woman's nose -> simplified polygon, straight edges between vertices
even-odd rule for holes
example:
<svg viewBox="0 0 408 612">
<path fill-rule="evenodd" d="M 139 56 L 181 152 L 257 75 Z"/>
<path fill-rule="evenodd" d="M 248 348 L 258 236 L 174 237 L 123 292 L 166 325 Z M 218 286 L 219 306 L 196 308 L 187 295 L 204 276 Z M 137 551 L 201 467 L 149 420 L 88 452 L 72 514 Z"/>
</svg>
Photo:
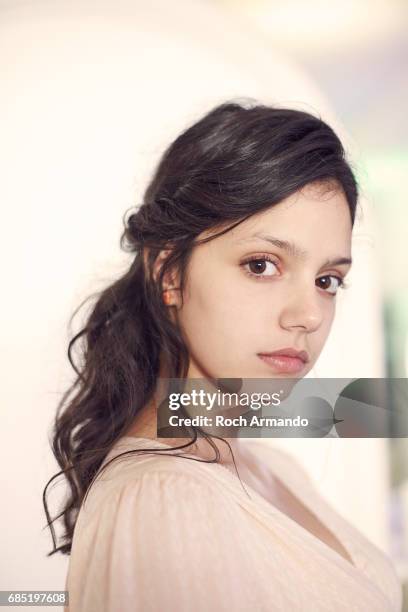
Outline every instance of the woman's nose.
<svg viewBox="0 0 408 612">
<path fill-rule="evenodd" d="M 289 295 L 283 306 L 280 316 L 280 323 L 283 328 L 301 327 L 310 332 L 317 330 L 323 321 L 324 315 L 324 306 L 322 302 L 323 300 L 316 285 L 305 287 L 305 283 L 301 283 L 296 287 L 292 287 Z"/>
</svg>

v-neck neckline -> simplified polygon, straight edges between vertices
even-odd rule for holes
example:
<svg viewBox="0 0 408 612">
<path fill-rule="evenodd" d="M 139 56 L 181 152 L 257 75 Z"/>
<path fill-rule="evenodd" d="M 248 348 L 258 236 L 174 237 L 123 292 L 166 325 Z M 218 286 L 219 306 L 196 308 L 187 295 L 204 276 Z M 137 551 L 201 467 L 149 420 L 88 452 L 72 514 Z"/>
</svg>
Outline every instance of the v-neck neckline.
<svg viewBox="0 0 408 612">
<path fill-rule="evenodd" d="M 328 551 L 330 555 L 350 571 L 361 571 L 353 552 L 349 546 L 344 546 L 333 533 L 333 531 L 326 526 L 322 519 L 310 505 L 305 501 L 303 496 L 300 497 L 290 482 L 283 481 L 276 473 L 273 466 L 268 463 L 267 467 L 282 486 L 287 488 L 297 503 L 304 507 L 325 530 L 332 535 L 333 539 L 337 540 L 345 550 L 350 557 L 351 561 L 347 559 L 336 550 L 305 527 L 280 509 L 245 481 L 242 481 L 244 487 L 250 494 L 250 500 L 242 491 L 241 482 L 239 495 L 241 500 L 245 499 L 246 503 L 254 504 L 256 501 L 263 507 L 265 519 L 270 520 L 275 515 L 279 516 L 289 526 L 297 530 L 299 534 L 304 536 L 314 545 L 318 547 L 322 550 Z M 183 450 L 158 441 L 153 439 L 130 436 L 122 436 L 113 447 L 116 448 L 121 442 L 126 440 L 137 445 L 138 442 L 147 443 L 154 446 L 176 450 L 182 452 Z M 216 470 L 220 470 L 219 475 L 224 474 L 228 479 L 237 494 L 237 476 L 222 464 L 215 462 L 211 463 L 202 461 L 201 462 L 215 467 Z M 282 451 L 273 447 L 268 447 L 268 450 L 278 453 L 282 456 Z M 201 459 L 198 455 L 188 453 L 189 457 Z"/>
</svg>

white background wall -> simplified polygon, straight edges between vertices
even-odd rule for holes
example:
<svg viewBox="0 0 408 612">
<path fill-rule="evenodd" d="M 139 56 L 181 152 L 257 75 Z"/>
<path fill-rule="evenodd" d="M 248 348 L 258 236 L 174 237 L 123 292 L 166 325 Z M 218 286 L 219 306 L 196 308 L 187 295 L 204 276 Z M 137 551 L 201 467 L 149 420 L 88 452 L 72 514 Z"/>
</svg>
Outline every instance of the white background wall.
<svg viewBox="0 0 408 612">
<path fill-rule="evenodd" d="M 66 356 L 69 316 L 83 298 L 107 283 L 126 267 L 130 259 L 118 249 L 122 215 L 126 208 L 139 202 L 147 179 L 163 148 L 184 128 L 212 106 L 230 97 L 251 96 L 265 103 L 278 103 L 319 113 L 339 132 L 351 154 L 358 160 L 358 147 L 348 138 L 316 84 L 299 67 L 276 51 L 267 37 L 206 2 L 152 0 L 148 2 L 70 0 L 0 2 L 0 166 L 2 293 L 2 350 L 0 356 L 3 375 L 1 411 L 3 491 L 2 502 L 1 589 L 64 589 L 67 557 L 45 557 L 52 546 L 41 502 L 44 484 L 57 470 L 48 442 L 56 404 L 73 375 Z M 324 494 L 346 516 L 382 548 L 387 549 L 385 506 L 387 491 L 387 459 L 383 440 L 291 440 L 286 441 L 292 452 L 300 457 Z M 350 287 L 339 306 L 332 334 L 315 370 L 318 376 L 345 377 L 379 376 L 383 375 L 383 350 L 379 318 L 374 232 L 367 207 L 363 222 L 357 225 Z M 51 491 L 50 502 L 56 503 L 65 490 L 63 484 Z"/>
</svg>

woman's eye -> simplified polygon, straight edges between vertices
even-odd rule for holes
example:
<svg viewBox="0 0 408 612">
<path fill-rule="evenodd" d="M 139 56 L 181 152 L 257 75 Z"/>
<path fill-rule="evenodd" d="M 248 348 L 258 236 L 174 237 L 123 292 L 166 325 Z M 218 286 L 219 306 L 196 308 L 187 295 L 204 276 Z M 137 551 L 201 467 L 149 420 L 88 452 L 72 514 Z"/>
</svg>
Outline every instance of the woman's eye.
<svg viewBox="0 0 408 612">
<path fill-rule="evenodd" d="M 329 275 L 318 278 L 316 282 L 321 282 L 322 284 L 321 288 L 325 290 L 328 293 L 335 295 L 338 289 L 344 286 L 345 284 L 342 278 L 334 275 Z"/>
<path fill-rule="evenodd" d="M 240 264 L 245 270 L 248 275 L 254 278 L 263 278 L 276 276 L 278 271 L 278 264 L 265 256 L 261 257 L 256 257 L 245 261 Z M 339 276 L 335 275 L 326 275 L 316 279 L 316 284 L 327 293 L 334 296 L 339 288 L 347 288 L 345 280 Z"/>
<path fill-rule="evenodd" d="M 276 276 L 277 265 L 272 261 L 265 257 L 260 257 L 242 263 L 241 265 L 245 268 L 247 273 L 251 276 L 265 277 L 266 276 Z"/>
</svg>

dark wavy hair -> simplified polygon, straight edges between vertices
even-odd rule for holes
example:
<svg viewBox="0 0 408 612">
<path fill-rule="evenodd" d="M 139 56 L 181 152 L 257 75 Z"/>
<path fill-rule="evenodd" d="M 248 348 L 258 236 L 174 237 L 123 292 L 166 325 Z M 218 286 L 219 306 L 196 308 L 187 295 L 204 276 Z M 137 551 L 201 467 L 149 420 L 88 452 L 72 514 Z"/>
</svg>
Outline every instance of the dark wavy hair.
<svg viewBox="0 0 408 612">
<path fill-rule="evenodd" d="M 154 393 L 162 358 L 166 366 L 169 378 L 186 378 L 190 356 L 180 331 L 170 318 L 162 297 L 163 278 L 168 270 L 176 268 L 180 274 L 180 288 L 182 296 L 188 262 L 195 244 L 212 239 L 228 231 L 253 215 L 274 205 L 310 183 L 327 183 L 343 190 L 354 226 L 358 194 L 356 179 L 346 158 L 344 148 L 334 131 L 320 118 L 298 110 L 268 106 L 252 102 L 248 104 L 229 101 L 215 107 L 179 135 L 164 152 L 145 191 L 142 204 L 124 214 L 124 230 L 120 239 L 120 248 L 135 255 L 126 273 L 100 292 L 90 296 L 76 309 L 69 322 L 89 298 L 97 297 L 83 328 L 69 341 L 68 357 L 77 377 L 58 404 L 52 435 L 52 450 L 61 470 L 48 481 L 43 493 L 43 503 L 54 546 L 48 556 L 58 552 L 70 554 L 76 520 L 82 502 L 110 449 L 126 431 Z M 51 520 L 46 499 L 47 486 L 62 473 L 68 481 L 69 492 L 61 512 Z M 170 247 L 170 254 L 164 262 L 157 278 L 153 278 L 152 267 L 160 251 Z M 65 530 L 58 548 L 53 522 L 62 517 Z M 82 364 L 77 368 L 72 357 L 73 345 L 80 341 Z M 199 235 L 210 228 L 222 231 L 204 240 L 198 240 Z M 219 461 L 219 450 L 209 436 L 205 436 L 215 451 L 214 461 Z M 129 451 L 133 453 L 170 450 L 157 448 Z M 198 437 L 195 431 L 190 443 L 173 448 L 181 449 L 194 443 Z"/>
</svg>

